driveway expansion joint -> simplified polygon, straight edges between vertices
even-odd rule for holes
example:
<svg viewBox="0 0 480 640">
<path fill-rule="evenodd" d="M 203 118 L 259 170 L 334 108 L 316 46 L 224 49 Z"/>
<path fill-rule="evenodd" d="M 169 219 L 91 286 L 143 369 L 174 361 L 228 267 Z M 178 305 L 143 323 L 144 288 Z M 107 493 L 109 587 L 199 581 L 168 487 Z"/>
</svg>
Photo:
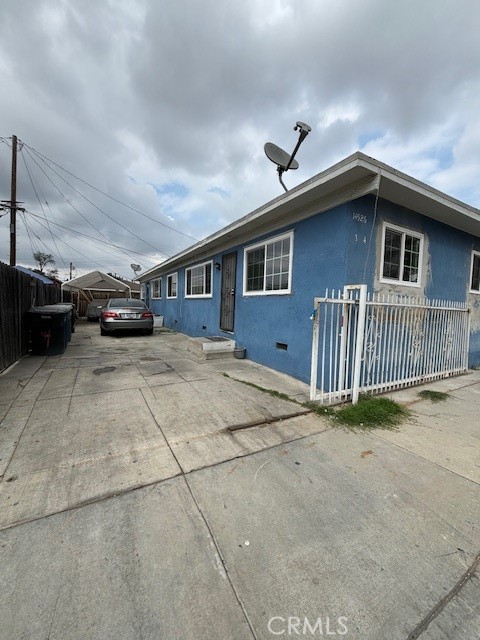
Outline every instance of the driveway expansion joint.
<svg viewBox="0 0 480 640">
<path fill-rule="evenodd" d="M 480 552 L 479 552 L 469 567 L 456 583 L 452 589 L 435 605 L 427 615 L 408 636 L 406 640 L 417 640 L 428 628 L 431 623 L 460 592 L 467 583 L 475 576 L 480 565 Z"/>
<path fill-rule="evenodd" d="M 285 420 L 313 413 L 313 410 L 307 409 L 308 410 L 299 411 L 292 413 L 279 416 L 273 416 L 265 419 L 257 420 L 230 426 L 226 427 L 226 431 L 229 432 L 255 427 L 259 427 L 268 425 Z"/>
</svg>

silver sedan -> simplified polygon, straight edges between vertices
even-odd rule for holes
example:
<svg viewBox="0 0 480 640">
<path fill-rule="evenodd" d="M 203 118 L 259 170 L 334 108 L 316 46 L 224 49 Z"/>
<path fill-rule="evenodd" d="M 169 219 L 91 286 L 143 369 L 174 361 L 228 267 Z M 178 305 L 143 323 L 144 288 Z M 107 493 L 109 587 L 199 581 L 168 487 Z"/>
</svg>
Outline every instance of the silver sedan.
<svg viewBox="0 0 480 640">
<path fill-rule="evenodd" d="M 100 324 L 101 335 L 107 335 L 119 330 L 141 330 L 147 335 L 152 335 L 153 331 L 153 314 L 142 300 L 129 298 L 111 298 L 106 304 L 101 311 Z"/>
</svg>

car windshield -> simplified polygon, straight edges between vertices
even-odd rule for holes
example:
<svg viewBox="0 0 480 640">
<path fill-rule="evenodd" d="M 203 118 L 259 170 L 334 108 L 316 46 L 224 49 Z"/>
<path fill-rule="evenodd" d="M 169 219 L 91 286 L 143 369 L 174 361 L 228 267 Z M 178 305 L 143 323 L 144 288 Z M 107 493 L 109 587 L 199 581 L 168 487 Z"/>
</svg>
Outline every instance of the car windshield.
<svg viewBox="0 0 480 640">
<path fill-rule="evenodd" d="M 114 307 L 117 308 L 147 308 L 146 304 L 142 301 L 137 299 L 110 299 L 108 306 L 110 308 Z"/>
</svg>

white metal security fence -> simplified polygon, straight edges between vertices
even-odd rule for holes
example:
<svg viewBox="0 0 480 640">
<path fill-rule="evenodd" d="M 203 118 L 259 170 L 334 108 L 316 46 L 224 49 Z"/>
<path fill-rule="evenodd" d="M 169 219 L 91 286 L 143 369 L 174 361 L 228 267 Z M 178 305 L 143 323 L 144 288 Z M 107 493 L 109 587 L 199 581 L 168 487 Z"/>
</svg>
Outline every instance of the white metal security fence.
<svg viewBox="0 0 480 640">
<path fill-rule="evenodd" d="M 469 311 L 465 303 L 415 298 L 385 294 L 367 294 L 367 285 L 347 285 L 342 292 L 327 291 L 325 297 L 314 299 L 310 398 L 323 404 L 331 404 L 351 399 L 355 404 L 361 392 L 382 392 L 466 372 L 468 365 L 469 328 Z"/>
</svg>

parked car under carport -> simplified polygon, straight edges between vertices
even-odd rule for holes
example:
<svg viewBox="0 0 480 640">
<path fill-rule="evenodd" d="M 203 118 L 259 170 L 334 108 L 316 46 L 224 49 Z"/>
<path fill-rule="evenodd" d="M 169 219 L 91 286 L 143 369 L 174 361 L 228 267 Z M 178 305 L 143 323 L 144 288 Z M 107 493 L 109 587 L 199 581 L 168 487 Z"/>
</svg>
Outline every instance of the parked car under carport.
<svg viewBox="0 0 480 640">
<path fill-rule="evenodd" d="M 106 299 L 99 299 L 95 300 L 88 304 L 86 311 L 86 316 L 87 320 L 91 322 L 95 322 L 99 320 L 101 316 L 101 311 L 103 307 L 104 307 L 108 300 Z"/>
</svg>

